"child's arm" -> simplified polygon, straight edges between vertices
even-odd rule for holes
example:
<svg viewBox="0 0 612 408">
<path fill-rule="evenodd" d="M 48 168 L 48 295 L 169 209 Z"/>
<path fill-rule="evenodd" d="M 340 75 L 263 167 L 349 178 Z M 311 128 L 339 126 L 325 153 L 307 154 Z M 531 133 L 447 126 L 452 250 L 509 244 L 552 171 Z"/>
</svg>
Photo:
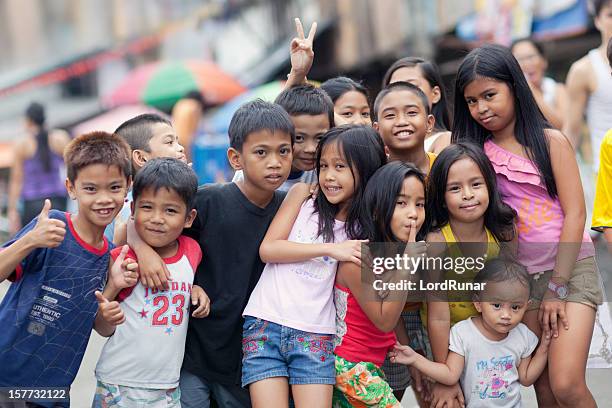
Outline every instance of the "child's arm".
<svg viewBox="0 0 612 408">
<path fill-rule="evenodd" d="M 26 258 L 32 251 L 38 248 L 54 248 L 60 245 L 64 238 L 66 231 L 65 223 L 61 220 L 49 218 L 49 211 L 51 208 L 51 202 L 47 198 L 39 215 L 35 226 L 10 245 L 0 251 L 0 283 L 8 278 L 16 269 L 22 260 Z"/>
<path fill-rule="evenodd" d="M 306 82 L 306 77 L 313 63 L 314 58 L 313 45 L 313 41 L 315 36 L 317 25 L 316 21 L 313 23 L 309 32 L 308 37 L 305 38 L 302 24 L 299 18 L 295 18 L 297 37 L 291 41 L 290 48 L 291 69 L 283 89 L 288 89 L 292 87 Z"/>
<path fill-rule="evenodd" d="M 204 289 L 197 285 L 193 285 L 191 293 L 191 297 L 192 305 L 197 307 L 192 313 L 192 317 L 197 318 L 203 318 L 208 316 L 210 312 L 210 299 L 204 290 Z"/>
<path fill-rule="evenodd" d="M 548 352 L 551 339 L 550 337 L 543 333 L 540 344 L 536 350 L 535 354 L 521 359 L 518 368 L 519 380 L 522 385 L 527 387 L 530 386 L 539 378 L 547 364 Z"/>
<path fill-rule="evenodd" d="M 160 290 L 168 290 L 168 281 L 171 280 L 171 275 L 165 263 L 159 255 L 148 245 L 140 238 L 134 226 L 134 221 L 128 218 L 127 227 L 127 237 L 128 243 L 139 259 L 140 282 L 145 286 L 151 288 L 156 288 Z"/>
<path fill-rule="evenodd" d="M 125 317 L 118 302 L 114 300 L 122 289 L 133 286 L 137 283 L 138 274 L 137 273 L 138 265 L 132 258 L 125 258 L 129 248 L 126 244 L 122 249 L 116 260 L 109 266 L 109 277 L 103 292 L 96 291 L 95 295 L 98 302 L 98 311 L 94 323 L 94 328 L 101 336 L 108 337 L 113 334 L 117 325 L 125 322 Z"/>
<path fill-rule="evenodd" d="M 113 243 L 117 246 L 119 246 L 127 244 L 127 221 L 120 220 L 118 215 L 115 220 L 114 232 L 113 237 Z"/>
<path fill-rule="evenodd" d="M 551 164 L 560 202 L 564 215 L 564 220 L 559 241 L 560 245 L 555 262 L 551 279 L 554 283 L 563 284 L 568 282 L 575 264 L 581 246 L 586 216 L 586 212 L 581 180 L 574 150 L 569 142 L 562 133 L 548 129 L 546 133 L 549 139 Z M 546 302 L 542 302 L 541 322 L 545 333 L 550 334 L 551 330 L 554 337 L 558 337 L 557 315 L 567 330 L 569 326 L 565 312 L 565 303 L 555 298 L 552 292 L 547 291 Z"/>
<path fill-rule="evenodd" d="M 464 357 L 451 351 L 448 356 L 446 363 L 438 363 L 430 361 L 407 346 L 396 344 L 393 351 L 389 354 L 391 362 L 413 366 L 427 376 L 445 385 L 455 385 L 459 380 L 464 367 Z"/>
<path fill-rule="evenodd" d="M 328 256 L 340 261 L 351 261 L 358 264 L 361 256 L 360 248 L 363 241 L 357 240 L 352 240 L 339 243 L 302 243 L 292 242 L 287 240 L 303 203 L 310 195 L 310 184 L 300 183 L 292 187 L 276 214 L 260 246 L 260 257 L 264 263 L 280 263 L 303 262 L 317 257 Z"/>
</svg>

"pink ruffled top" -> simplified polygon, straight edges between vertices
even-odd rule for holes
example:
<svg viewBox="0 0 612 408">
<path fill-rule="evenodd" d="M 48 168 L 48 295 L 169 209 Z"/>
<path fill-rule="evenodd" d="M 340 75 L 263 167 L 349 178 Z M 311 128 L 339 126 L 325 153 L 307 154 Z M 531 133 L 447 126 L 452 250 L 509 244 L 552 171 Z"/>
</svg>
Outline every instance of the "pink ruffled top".
<svg viewBox="0 0 612 408">
<path fill-rule="evenodd" d="M 559 245 L 559 241 L 564 220 L 564 213 L 558 198 L 552 198 L 548 195 L 546 187 L 542 181 L 537 167 L 528 159 L 508 151 L 498 146 L 489 139 L 484 145 L 484 151 L 492 163 L 496 173 L 498 186 L 504 202 L 513 208 L 518 214 L 517 230 L 518 234 L 518 253 L 519 259 L 526 267 L 530 274 L 533 274 L 553 269 Z M 583 235 L 581 248 L 577 260 L 595 255 L 593 244 L 589 236 L 585 230 Z"/>
</svg>

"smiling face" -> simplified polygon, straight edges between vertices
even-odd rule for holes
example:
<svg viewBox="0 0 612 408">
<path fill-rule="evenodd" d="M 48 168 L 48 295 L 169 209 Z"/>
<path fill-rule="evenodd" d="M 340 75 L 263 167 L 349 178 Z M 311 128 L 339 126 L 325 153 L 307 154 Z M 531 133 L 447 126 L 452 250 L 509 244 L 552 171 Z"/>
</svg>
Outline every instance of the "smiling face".
<svg viewBox="0 0 612 408">
<path fill-rule="evenodd" d="M 421 100 L 414 92 L 407 90 L 396 90 L 387 94 L 380 102 L 378 109 L 378 122 L 375 123 L 375 127 L 379 132 L 390 153 L 393 154 L 401 153 L 418 149 L 424 149 L 423 145 L 427 134 L 432 131 L 434 124 L 434 119 L 433 115 L 428 115 L 426 109 Z"/>
<path fill-rule="evenodd" d="M 404 179 L 401 191 L 397 198 L 395 207 L 391 221 L 391 230 L 395 237 L 401 241 L 407 242 L 410 236 L 412 220 L 414 221 L 416 232 L 420 230 L 425 218 L 425 193 L 423 184 L 416 176 L 411 176 Z"/>
<path fill-rule="evenodd" d="M 134 217 L 134 223 L 136 230 L 143 241 L 153 248 L 163 257 L 173 256 L 172 250 L 176 248 L 176 241 L 184 229 L 190 227 L 195 217 L 195 209 L 188 212 L 184 201 L 177 192 L 171 189 L 161 188 L 156 191 L 152 188 L 145 188 L 132 205 L 132 213 Z"/>
<path fill-rule="evenodd" d="M 184 147 L 179 144 L 177 135 L 172 126 L 165 123 L 157 123 L 152 126 L 153 137 L 149 140 L 150 154 L 150 158 L 166 157 L 173 158 L 186 162 L 186 157 L 184 153 Z"/>
<path fill-rule="evenodd" d="M 347 124 L 371 125 L 370 108 L 366 97 L 363 93 L 353 90 L 343 94 L 334 102 L 334 119 L 336 126 Z"/>
<path fill-rule="evenodd" d="M 499 81 L 489 78 L 478 78 L 467 85 L 464 90 L 464 97 L 472 117 L 479 124 L 494 134 L 505 130 L 509 127 L 514 128 L 515 120 L 514 97 L 510 88 L 505 82 Z"/>
<path fill-rule="evenodd" d="M 540 88 L 544 74 L 547 68 L 547 61 L 539 52 L 537 48 L 530 41 L 522 41 L 515 44 L 512 49 L 512 53 L 519 63 L 522 70 L 529 82 Z"/>
<path fill-rule="evenodd" d="M 114 165 L 108 166 L 104 164 L 93 164 L 80 169 L 74 182 L 67 180 L 66 185 L 68 191 L 71 199 L 78 201 L 78 217 L 89 224 L 98 227 L 104 228 L 111 223 L 114 218 L 122 208 L 127 192 L 128 181 L 119 167 Z"/>
<path fill-rule="evenodd" d="M 273 131 L 265 129 L 248 134 L 243 144 L 241 151 L 231 148 L 227 151 L 230 163 L 235 170 L 243 170 L 244 176 L 244 181 L 257 190 L 270 192 L 274 191 L 282 185 L 290 173 L 292 162 L 291 134 L 277 130 Z"/>
<path fill-rule="evenodd" d="M 340 206 L 340 218 L 348 206 L 356 189 L 356 181 L 345 157 L 340 147 L 336 141 L 324 146 L 321 155 L 319 173 L 319 184 L 322 192 L 331 204 Z"/>
<path fill-rule="evenodd" d="M 293 154 L 292 171 L 309 171 L 314 169 L 316 164 L 316 149 L 319 142 L 330 127 L 328 114 L 324 113 L 317 115 L 304 114 L 298 115 L 290 115 L 295 128 L 295 141 L 293 147 Z"/>
<path fill-rule="evenodd" d="M 483 218 L 489 204 L 489 194 L 485 179 L 480 169 L 472 159 L 465 157 L 458 160 L 450 166 L 448 173 L 447 182 L 444 196 L 447 209 L 449 214 L 449 218 L 464 223 L 469 223 L 477 221 Z"/>
<path fill-rule="evenodd" d="M 486 282 L 484 293 L 480 295 L 484 301 L 475 301 L 474 306 L 481 314 L 482 320 L 482 325 L 486 336 L 492 339 L 498 339 L 503 338 L 515 327 L 521 322 L 528 305 L 529 295 L 529 289 L 524 282 L 517 280 L 507 280 L 503 282 Z"/>
</svg>

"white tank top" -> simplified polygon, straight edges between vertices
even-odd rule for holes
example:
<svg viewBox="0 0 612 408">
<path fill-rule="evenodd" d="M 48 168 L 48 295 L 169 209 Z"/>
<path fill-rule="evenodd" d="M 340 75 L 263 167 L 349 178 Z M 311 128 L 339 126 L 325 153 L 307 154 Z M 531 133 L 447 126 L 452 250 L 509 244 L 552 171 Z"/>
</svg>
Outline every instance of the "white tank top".
<svg viewBox="0 0 612 408">
<path fill-rule="evenodd" d="M 303 262 L 277 264 L 267 263 L 260 278 L 249 299 L 243 315 L 258 318 L 295 329 L 307 332 L 321 334 L 335 334 L 336 326 L 336 310 L 334 304 L 333 291 L 338 261 L 326 256 Z M 314 210 L 314 201 L 310 199 L 303 204 L 287 240 L 302 243 L 323 243 L 323 238 L 318 236 L 319 216 Z M 347 240 L 344 222 L 336 220 L 334 226 L 334 242 L 338 243 Z"/>
<path fill-rule="evenodd" d="M 601 144 L 605 134 L 612 126 L 612 79 L 610 66 L 606 63 L 598 49 L 594 49 L 588 52 L 588 57 L 594 70 L 597 84 L 595 91 L 590 95 L 587 106 L 587 120 L 593 152 L 593 168 L 596 173 L 599 167 L 599 153 Z"/>
<path fill-rule="evenodd" d="M 554 79 L 545 76 L 542 80 L 541 88 L 543 96 L 545 103 L 551 107 L 555 108 L 555 100 L 556 96 L 557 84 Z"/>
</svg>

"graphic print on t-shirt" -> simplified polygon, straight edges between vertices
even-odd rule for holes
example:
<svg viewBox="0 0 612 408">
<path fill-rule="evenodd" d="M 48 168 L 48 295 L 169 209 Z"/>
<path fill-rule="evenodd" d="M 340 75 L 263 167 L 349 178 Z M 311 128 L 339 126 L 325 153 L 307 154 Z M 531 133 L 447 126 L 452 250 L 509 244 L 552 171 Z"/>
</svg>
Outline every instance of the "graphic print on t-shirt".
<svg viewBox="0 0 612 408">
<path fill-rule="evenodd" d="M 505 399 L 509 390 L 509 379 L 506 373 L 511 375 L 514 365 L 514 358 L 510 355 L 499 357 L 493 357 L 489 360 L 481 360 L 476 362 L 476 371 L 478 378 L 477 382 L 474 387 L 471 394 L 475 394 L 481 399 Z"/>
</svg>

